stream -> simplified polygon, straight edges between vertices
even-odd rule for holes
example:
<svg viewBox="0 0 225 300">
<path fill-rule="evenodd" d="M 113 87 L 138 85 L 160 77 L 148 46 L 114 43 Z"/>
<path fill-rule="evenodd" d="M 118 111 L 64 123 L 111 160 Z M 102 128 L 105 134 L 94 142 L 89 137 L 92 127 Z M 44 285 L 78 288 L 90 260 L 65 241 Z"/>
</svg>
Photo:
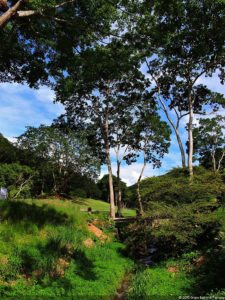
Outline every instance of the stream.
<svg viewBox="0 0 225 300">
<path fill-rule="evenodd" d="M 150 267 L 154 265 L 154 261 L 153 259 L 154 255 L 157 250 L 157 248 L 155 244 L 151 243 L 148 247 L 145 255 L 140 255 L 138 259 L 136 261 L 137 266 L 142 266 L 146 268 Z M 127 293 L 131 285 L 132 277 L 132 276 L 135 271 L 135 269 L 132 273 L 132 271 L 125 274 L 120 286 L 117 290 L 117 291 L 114 297 L 112 298 L 113 300 L 126 299 Z M 124 241 L 120 226 L 118 226 L 117 229 L 117 237 L 119 241 L 123 243 Z"/>
<path fill-rule="evenodd" d="M 132 272 L 128 272 L 130 273 L 126 273 L 122 281 L 120 286 L 117 290 L 116 294 L 113 298 L 113 300 L 117 300 L 126 299 L 126 295 L 131 283 L 132 277 Z M 157 249 L 153 244 L 151 247 L 149 247 L 147 256 L 144 256 L 140 258 L 137 260 L 137 264 L 141 265 L 145 267 L 149 267 L 153 265 L 154 265 L 153 256 Z"/>
<path fill-rule="evenodd" d="M 113 300 L 117 300 L 126 299 L 126 295 L 127 291 L 129 288 L 132 275 L 132 273 L 130 272 L 128 273 L 126 273 L 122 281 L 121 285 L 117 291 L 115 296 L 114 296 Z"/>
</svg>

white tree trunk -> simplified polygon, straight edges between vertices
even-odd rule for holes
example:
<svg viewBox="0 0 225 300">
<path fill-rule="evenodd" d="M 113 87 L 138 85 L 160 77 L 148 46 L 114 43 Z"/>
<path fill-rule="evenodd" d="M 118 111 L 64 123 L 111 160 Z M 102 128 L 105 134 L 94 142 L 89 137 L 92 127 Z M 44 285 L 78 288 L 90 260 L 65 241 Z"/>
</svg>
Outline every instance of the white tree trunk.
<svg viewBox="0 0 225 300">
<path fill-rule="evenodd" d="M 189 144 L 188 159 L 188 166 L 190 178 L 194 177 L 193 176 L 193 120 L 194 116 L 193 105 L 191 95 L 189 98 L 189 114 L 188 131 Z"/>
<path fill-rule="evenodd" d="M 118 216 L 121 216 L 122 214 L 122 195 L 120 181 L 120 168 L 121 164 L 117 159 L 117 184 L 118 192 L 117 197 L 118 203 L 117 201 L 118 207 Z"/>
<path fill-rule="evenodd" d="M 113 182 L 113 178 L 111 162 L 110 155 L 110 148 L 108 138 L 108 120 L 107 116 L 105 121 L 104 128 L 104 138 L 106 157 L 106 161 L 108 169 L 109 183 L 109 191 L 110 209 L 110 216 L 111 218 L 115 218 L 115 202 L 114 195 Z"/>
</svg>

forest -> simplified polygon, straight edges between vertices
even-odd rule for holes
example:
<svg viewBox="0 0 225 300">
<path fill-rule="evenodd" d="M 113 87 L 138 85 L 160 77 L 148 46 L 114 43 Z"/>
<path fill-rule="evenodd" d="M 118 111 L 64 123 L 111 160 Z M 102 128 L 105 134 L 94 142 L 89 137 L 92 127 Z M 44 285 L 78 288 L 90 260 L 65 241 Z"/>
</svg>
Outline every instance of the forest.
<svg viewBox="0 0 225 300">
<path fill-rule="evenodd" d="M 225 0 L 219 0 L 64 0 L 0 0 L 0 119 L 0 200 L 0 297 L 37 299 L 52 298 L 81 299 L 225 299 L 225 73 Z"/>
</svg>

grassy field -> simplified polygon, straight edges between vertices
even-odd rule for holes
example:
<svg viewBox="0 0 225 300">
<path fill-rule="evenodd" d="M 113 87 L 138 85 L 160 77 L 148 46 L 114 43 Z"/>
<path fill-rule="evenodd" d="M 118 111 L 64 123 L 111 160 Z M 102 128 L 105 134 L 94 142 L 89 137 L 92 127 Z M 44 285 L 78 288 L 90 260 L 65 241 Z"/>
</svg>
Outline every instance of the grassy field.
<svg viewBox="0 0 225 300">
<path fill-rule="evenodd" d="M 28 297 L 57 297 L 80 296 L 85 298 L 92 297 L 96 300 L 99 296 L 109 298 L 114 295 L 125 273 L 133 267 L 133 262 L 123 255 L 123 245 L 115 240 L 111 223 L 106 221 L 104 227 L 109 237 L 109 241 L 103 242 L 89 232 L 87 228 L 87 219 L 91 217 L 79 209 L 90 206 L 95 210 L 100 210 L 108 208 L 108 204 L 93 200 L 80 200 L 75 202 L 58 200 L 28 200 L 17 202 L 9 201 L 0 203 L 0 298 L 6 296 L 20 298 L 24 296 Z M 84 243 L 88 240 L 92 242 L 90 247 Z"/>
<path fill-rule="evenodd" d="M 61 212 L 65 212 L 68 214 L 73 214 L 73 211 L 81 211 L 85 216 L 85 210 L 87 210 L 90 206 L 94 212 L 94 213 L 107 216 L 109 213 L 109 203 L 98 200 L 78 198 L 71 201 L 72 200 L 57 200 L 53 199 L 35 200 L 26 200 L 26 204 L 27 203 L 31 204 L 34 203 L 39 206 L 45 205 L 57 207 Z M 122 214 L 127 217 L 136 215 L 136 211 L 133 209 L 125 208 L 123 209 L 122 210 Z M 117 211 L 117 206 L 116 209 Z"/>
</svg>

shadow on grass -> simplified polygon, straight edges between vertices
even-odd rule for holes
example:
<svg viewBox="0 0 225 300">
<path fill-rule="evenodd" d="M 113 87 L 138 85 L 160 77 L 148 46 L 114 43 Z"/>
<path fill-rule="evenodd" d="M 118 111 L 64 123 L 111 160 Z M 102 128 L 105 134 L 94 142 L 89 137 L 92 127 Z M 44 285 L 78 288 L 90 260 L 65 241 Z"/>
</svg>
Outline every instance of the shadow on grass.
<svg viewBox="0 0 225 300">
<path fill-rule="evenodd" d="M 46 224 L 60 225 L 65 224 L 69 222 L 69 218 L 65 213 L 61 213 L 57 211 L 53 208 L 46 205 L 39 207 L 34 204 L 30 205 L 24 202 L 18 202 L 8 201 L 0 204 L 0 218 L 3 220 L 8 220 L 14 222 L 14 223 L 22 221 L 26 221 L 31 222 L 35 224 L 40 227 Z"/>
<path fill-rule="evenodd" d="M 96 280 L 97 278 L 94 271 L 94 265 L 92 261 L 87 257 L 84 251 L 78 249 L 76 250 L 75 250 L 73 255 L 72 257 L 75 261 L 77 268 L 76 274 L 85 279 L 86 280 Z"/>
</svg>

